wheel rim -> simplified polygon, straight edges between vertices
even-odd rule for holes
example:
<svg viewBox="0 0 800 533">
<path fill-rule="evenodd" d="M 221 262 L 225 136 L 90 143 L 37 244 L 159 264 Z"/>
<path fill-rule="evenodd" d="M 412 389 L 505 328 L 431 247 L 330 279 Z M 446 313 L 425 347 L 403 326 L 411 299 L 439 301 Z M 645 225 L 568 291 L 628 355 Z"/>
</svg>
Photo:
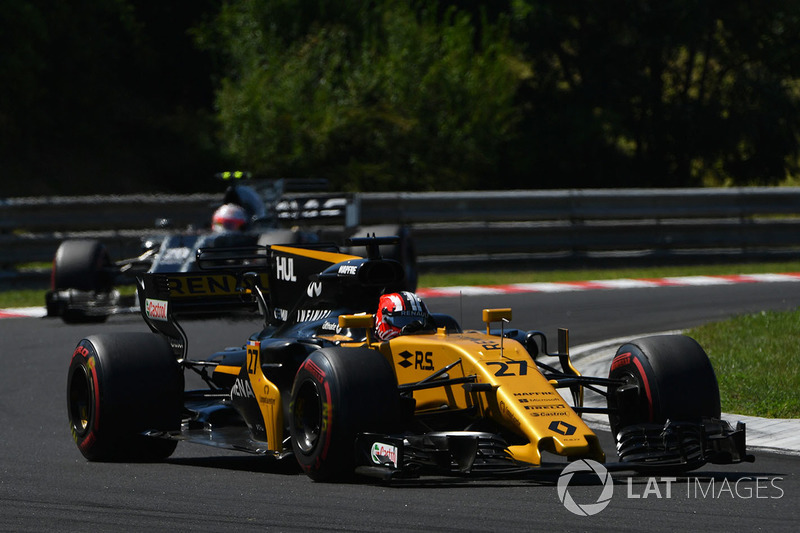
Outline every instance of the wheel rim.
<svg viewBox="0 0 800 533">
<path fill-rule="evenodd" d="M 322 417 L 321 398 L 314 384 L 309 381 L 305 381 L 301 386 L 293 405 L 294 435 L 296 444 L 302 453 L 307 454 L 312 452 L 320 438 L 322 424 L 321 423 Z"/>
<path fill-rule="evenodd" d="M 85 367 L 79 365 L 73 373 L 70 381 L 69 390 L 69 410 L 70 420 L 73 430 L 80 436 L 84 436 L 89 430 L 93 412 L 93 394 L 91 381 Z"/>
</svg>

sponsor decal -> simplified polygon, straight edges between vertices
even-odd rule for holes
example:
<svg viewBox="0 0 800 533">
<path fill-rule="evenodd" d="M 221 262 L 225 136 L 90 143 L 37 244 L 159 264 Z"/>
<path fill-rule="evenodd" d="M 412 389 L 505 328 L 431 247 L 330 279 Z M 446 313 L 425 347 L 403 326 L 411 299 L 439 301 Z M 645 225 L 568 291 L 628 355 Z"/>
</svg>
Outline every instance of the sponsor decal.
<svg viewBox="0 0 800 533">
<path fill-rule="evenodd" d="M 341 265 L 338 270 L 338 274 L 342 276 L 352 276 L 356 275 L 357 271 L 357 265 Z"/>
<path fill-rule="evenodd" d="M 513 394 L 515 397 L 526 396 L 524 397 L 531 396 L 551 396 L 556 394 L 555 391 L 531 391 L 527 392 L 516 392 Z"/>
<path fill-rule="evenodd" d="M 237 378 L 234 383 L 233 387 L 231 389 L 231 398 L 237 397 L 244 398 L 255 398 L 255 394 L 249 381 L 239 378 Z"/>
<path fill-rule="evenodd" d="M 322 292 L 322 282 L 310 282 L 307 288 L 307 295 L 311 298 L 315 298 L 320 296 Z"/>
<path fill-rule="evenodd" d="M 341 327 L 338 323 L 339 322 L 324 322 L 321 327 L 322 330 L 335 332 L 337 334 L 341 333 L 342 328 Z"/>
<path fill-rule="evenodd" d="M 479 339 L 473 339 L 466 339 L 476 344 L 480 344 L 483 349 L 488 351 L 495 350 L 500 350 L 501 346 L 500 341 L 496 341 L 492 339 L 487 339 L 483 338 Z"/>
<path fill-rule="evenodd" d="M 613 359 L 611 366 L 612 371 L 621 366 L 624 366 L 629 364 L 631 360 L 631 352 L 619 354 Z"/>
<path fill-rule="evenodd" d="M 397 364 L 400 366 L 404 368 L 408 368 L 408 367 L 412 366 L 413 363 L 408 360 L 413 357 L 412 353 L 408 351 L 404 351 L 399 354 L 399 356 L 403 359 Z"/>
<path fill-rule="evenodd" d="M 149 319 L 159 321 L 167 321 L 168 307 L 168 302 L 164 300 L 150 299 L 149 298 L 145 300 L 145 314 Z"/>
<path fill-rule="evenodd" d="M 78 345 L 73 353 L 72 357 L 73 359 L 76 355 L 80 355 L 86 358 L 88 358 L 89 354 L 89 350 L 84 346 L 83 345 Z"/>
<path fill-rule="evenodd" d="M 576 427 L 572 425 L 562 421 L 552 421 L 548 427 L 548 429 L 556 433 L 567 436 L 573 435 L 577 429 Z"/>
<path fill-rule="evenodd" d="M 199 275 L 197 276 L 181 276 L 169 277 L 170 296 L 177 297 L 185 297 L 211 295 L 218 295 L 231 294 L 235 293 L 236 282 L 234 277 L 229 275 Z"/>
<path fill-rule="evenodd" d="M 371 454 L 371 458 L 374 463 L 379 464 L 387 464 L 394 467 L 397 467 L 397 461 L 398 447 L 388 444 L 376 442 L 372 444 Z"/>
<path fill-rule="evenodd" d="M 189 258 L 192 253 L 191 249 L 187 247 L 178 247 L 174 248 L 167 248 L 159 257 L 159 262 L 163 264 L 182 264 Z"/>
<path fill-rule="evenodd" d="M 499 408 L 502 416 L 514 423 L 515 426 L 521 427 L 521 424 L 519 420 L 512 410 L 508 407 L 504 401 L 499 401 Z"/>
<path fill-rule="evenodd" d="M 297 322 L 306 322 L 319 320 L 327 317 L 333 312 L 330 310 L 306 310 L 302 309 L 297 311 Z"/>
<path fill-rule="evenodd" d="M 432 359 L 433 355 L 432 352 L 428 352 L 416 351 L 413 353 L 409 351 L 404 351 L 397 355 L 403 359 L 397 364 L 405 369 L 413 365 L 415 370 L 423 370 L 430 371 L 434 370 L 434 367 Z M 411 362 L 412 357 L 414 362 Z"/>
<path fill-rule="evenodd" d="M 278 320 L 284 322 L 288 320 L 289 312 L 288 310 L 280 308 L 275 308 L 273 311 L 274 317 Z"/>
<path fill-rule="evenodd" d="M 565 409 L 567 408 L 565 404 L 561 403 L 560 404 L 544 405 L 523 405 L 523 408 L 527 411 L 530 417 L 542 417 L 565 416 L 569 413 Z"/>
<path fill-rule="evenodd" d="M 294 263 L 293 258 L 290 257 L 276 256 L 276 276 L 278 280 L 284 281 L 295 282 L 297 279 L 294 272 Z"/>
<path fill-rule="evenodd" d="M 262 395 L 258 397 L 259 403 L 266 405 L 275 405 L 277 400 L 269 397 L 270 391 L 269 387 L 266 385 L 263 386 L 263 391 Z"/>
<path fill-rule="evenodd" d="M 303 365 L 303 366 L 318 382 L 323 383 L 325 376 L 325 372 L 316 365 L 311 359 L 307 359 Z"/>
<path fill-rule="evenodd" d="M 540 397 L 535 397 L 517 398 L 517 401 L 521 404 L 533 403 L 538 402 L 547 402 L 558 401 L 554 398 L 549 396 L 542 396 Z"/>
</svg>

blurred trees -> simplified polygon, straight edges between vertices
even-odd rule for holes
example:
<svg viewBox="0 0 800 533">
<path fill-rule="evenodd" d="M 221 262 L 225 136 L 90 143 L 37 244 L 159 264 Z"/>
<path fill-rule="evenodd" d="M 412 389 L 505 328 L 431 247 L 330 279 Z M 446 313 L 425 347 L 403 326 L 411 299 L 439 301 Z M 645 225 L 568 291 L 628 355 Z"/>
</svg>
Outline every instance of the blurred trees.
<svg viewBox="0 0 800 533">
<path fill-rule="evenodd" d="M 174 0 L 166 3 L 143 0 L 76 0 L 68 2 L 41 0 L 3 0 L 0 12 L 0 128 L 0 197 L 31 194 L 75 194 L 144 191 L 152 189 L 167 190 L 182 182 L 184 190 L 209 174 L 209 167 L 217 169 L 221 158 L 213 110 L 212 66 L 207 55 L 198 51 L 189 32 L 219 5 L 213 0 Z"/>
<path fill-rule="evenodd" d="M 144 0 L 79 0 L 62 5 L 42 0 L 5 0 L 0 16 L 0 162 L 4 171 L 0 195 L 121 190 L 214 190 L 210 175 L 231 164 L 271 177 L 328 177 L 337 189 L 392 190 L 685 186 L 778 183 L 797 174 L 800 84 L 800 3 L 789 0 L 673 0 L 651 1 L 470 0 L 349 2 L 345 0 L 179 0 L 161 3 Z"/>
</svg>

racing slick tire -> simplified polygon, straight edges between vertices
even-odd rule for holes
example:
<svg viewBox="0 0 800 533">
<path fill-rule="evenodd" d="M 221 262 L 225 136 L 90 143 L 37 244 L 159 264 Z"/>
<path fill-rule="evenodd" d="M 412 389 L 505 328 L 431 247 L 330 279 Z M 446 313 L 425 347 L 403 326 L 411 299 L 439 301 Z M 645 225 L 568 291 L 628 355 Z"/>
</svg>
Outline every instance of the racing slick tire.
<svg viewBox="0 0 800 533">
<path fill-rule="evenodd" d="M 409 228 L 405 226 L 391 225 L 363 226 L 350 238 L 359 238 L 374 235 L 378 237 L 389 236 L 399 236 L 399 243 L 379 246 L 382 258 L 396 260 L 404 267 L 405 278 L 401 286 L 389 288 L 393 291 L 408 291 L 415 292 L 418 285 L 418 274 L 416 249 L 413 237 Z M 353 247 L 349 252 L 355 255 L 367 256 L 366 247 Z"/>
<path fill-rule="evenodd" d="M 711 363 L 705 351 L 693 338 L 681 335 L 658 335 L 635 340 L 621 346 L 612 360 L 609 379 L 622 379 L 626 384 L 609 390 L 607 398 L 609 410 L 609 422 L 619 450 L 623 448 L 622 441 L 635 442 L 639 437 L 626 435 L 635 433 L 645 435 L 649 423 L 656 432 L 667 423 L 688 423 L 699 430 L 704 420 L 719 419 L 721 415 L 720 396 L 717 380 Z M 686 448 L 693 437 L 685 433 L 681 438 L 685 442 L 678 447 Z M 693 468 L 703 463 L 698 459 L 693 463 L 691 459 L 685 468 Z M 624 453 L 620 451 L 620 459 L 625 460 Z"/>
<path fill-rule="evenodd" d="M 55 255 L 53 263 L 52 284 L 54 290 L 67 289 L 75 289 L 88 291 L 109 292 L 112 288 L 112 277 L 108 274 L 111 263 L 107 249 L 101 242 L 94 240 L 68 240 L 61 243 Z"/>
<path fill-rule="evenodd" d="M 124 332 L 89 336 L 80 341 L 73 354 L 68 373 L 67 388 L 68 417 L 73 438 L 84 457 L 90 461 L 158 461 L 169 457 L 176 447 L 178 441 L 143 435 L 145 431 L 169 432 L 180 430 L 183 401 L 184 380 L 182 371 L 168 342 L 161 337 L 152 333 Z"/>
<path fill-rule="evenodd" d="M 400 400 L 395 376 L 390 364 L 380 352 L 366 348 L 348 348 L 334 347 L 320 349 L 309 355 L 297 372 L 292 389 L 289 422 L 293 450 L 296 460 L 304 472 L 315 481 L 331 482 L 348 480 L 354 473 L 356 452 L 355 447 L 357 434 L 364 431 L 387 432 L 398 418 Z"/>
<path fill-rule="evenodd" d="M 67 240 L 61 243 L 54 256 L 52 274 L 52 291 L 71 289 L 82 291 L 93 291 L 99 293 L 109 293 L 113 288 L 113 277 L 110 272 L 111 262 L 107 249 L 101 242 L 94 240 Z M 48 309 L 48 314 L 61 314 L 63 319 L 67 323 L 96 323 L 107 320 L 107 315 L 88 314 L 80 310 L 67 307 L 59 312 Z"/>
</svg>

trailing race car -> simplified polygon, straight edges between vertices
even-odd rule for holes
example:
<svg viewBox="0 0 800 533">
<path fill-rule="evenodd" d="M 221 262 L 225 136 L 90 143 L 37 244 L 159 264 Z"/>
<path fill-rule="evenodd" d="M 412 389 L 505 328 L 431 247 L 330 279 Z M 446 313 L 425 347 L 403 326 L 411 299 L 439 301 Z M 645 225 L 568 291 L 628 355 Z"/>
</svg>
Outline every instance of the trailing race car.
<svg viewBox="0 0 800 533">
<path fill-rule="evenodd" d="M 607 377 L 582 377 L 570 360 L 567 329 L 559 330 L 557 351 L 550 353 L 544 333 L 507 328 L 512 309 L 484 309 L 485 331 L 463 331 L 453 316 L 431 313 L 415 294 L 401 291 L 404 271 L 400 263 L 380 256 L 379 247 L 397 238 L 364 238 L 350 243 L 368 248 L 366 259 L 319 246 L 276 246 L 199 250 L 197 272 L 145 273 L 139 276 L 141 314 L 153 333 L 116 333 L 92 335 L 78 342 L 68 370 L 67 402 L 71 432 L 80 451 L 90 461 L 165 460 L 181 440 L 280 458 L 293 458 L 313 480 L 332 481 L 363 475 L 387 480 L 428 475 L 527 475 L 548 470 L 546 465 L 582 458 L 604 462 L 606 455 L 597 436 L 580 417 L 587 412 L 608 414 L 620 459 L 608 468 L 690 470 L 709 462 L 722 464 L 753 460 L 745 451 L 745 425 L 734 428 L 720 419 L 719 389 L 709 359 L 698 344 L 686 336 L 658 336 L 631 341 L 618 349 Z M 190 353 L 178 319 L 184 315 L 258 312 L 265 324 L 240 346 L 201 355 Z M 582 405 L 585 388 L 604 394 L 608 406 L 591 408 Z M 184 372 L 194 372 L 206 383 L 201 389 L 185 390 Z"/>
<path fill-rule="evenodd" d="M 214 213 L 206 229 L 148 235 L 142 238 L 141 255 L 112 262 L 106 246 L 98 239 L 70 240 L 62 242 L 54 256 L 50 290 L 46 295 L 47 316 L 61 316 L 66 323 L 103 322 L 109 315 L 137 309 L 134 302 L 124 305 L 116 286 L 135 283 L 136 276 L 144 272 L 196 272 L 196 252 L 199 248 L 258 246 L 277 244 L 289 245 L 318 243 L 329 240 L 340 245 L 349 237 L 380 236 L 399 236 L 399 241 L 382 247 L 383 254 L 400 262 L 405 270 L 404 289 L 412 291 L 416 289 L 417 277 L 416 252 L 410 228 L 397 224 L 359 226 L 357 204 L 352 195 L 312 192 L 307 190 L 323 187 L 319 180 L 250 180 L 243 183 L 248 174 L 227 172 L 219 175 L 223 180 L 232 182 L 227 188 L 222 203 Z M 365 249 L 353 248 L 350 252 L 363 255 Z"/>
</svg>

